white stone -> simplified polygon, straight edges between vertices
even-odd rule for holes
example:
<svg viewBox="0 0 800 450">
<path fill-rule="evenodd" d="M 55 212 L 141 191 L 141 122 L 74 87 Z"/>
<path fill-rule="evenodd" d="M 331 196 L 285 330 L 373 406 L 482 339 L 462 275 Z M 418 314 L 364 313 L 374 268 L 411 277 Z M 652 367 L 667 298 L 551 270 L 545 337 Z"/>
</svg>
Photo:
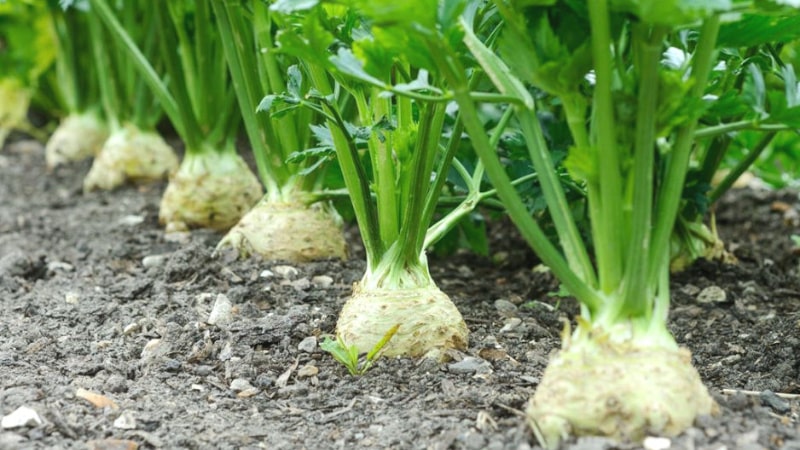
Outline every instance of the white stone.
<svg viewBox="0 0 800 450">
<path fill-rule="evenodd" d="M 28 426 L 37 426 L 42 425 L 43 422 L 37 412 L 31 408 L 26 406 L 21 406 L 1 419 L 0 426 L 4 429 L 9 429 Z"/>
<path fill-rule="evenodd" d="M 79 301 L 79 297 L 77 293 L 71 292 L 67 292 L 65 295 L 65 302 L 69 304 L 77 304 Z"/>
<path fill-rule="evenodd" d="M 697 296 L 697 301 L 700 303 L 721 303 L 726 301 L 726 294 L 724 290 L 718 286 L 713 285 L 703 289 Z"/>
<path fill-rule="evenodd" d="M 142 260 L 142 265 L 146 268 L 159 267 L 163 265 L 167 261 L 168 255 L 162 254 L 158 255 L 151 255 L 145 256 Z"/>
<path fill-rule="evenodd" d="M 665 450 L 671 448 L 671 440 L 667 438 L 659 437 L 646 437 L 642 443 L 643 447 L 647 450 Z"/>
<path fill-rule="evenodd" d="M 292 266 L 284 265 L 273 266 L 272 271 L 275 273 L 286 279 L 291 280 L 295 278 L 299 273 L 298 269 Z"/>
<path fill-rule="evenodd" d="M 57 271 L 61 271 L 70 272 L 74 270 L 74 266 L 70 264 L 64 262 L 58 261 L 52 261 L 47 263 L 47 267 L 48 271 L 53 272 Z"/>
<path fill-rule="evenodd" d="M 239 392 L 244 391 L 249 389 L 253 389 L 253 387 L 249 381 L 245 379 L 241 378 L 237 378 L 232 381 L 230 385 L 230 389 L 235 392 Z"/>
<path fill-rule="evenodd" d="M 298 345 L 298 350 L 307 353 L 313 353 L 317 348 L 317 338 L 314 336 L 310 336 L 303 339 Z"/>
<path fill-rule="evenodd" d="M 327 288 L 333 285 L 334 281 L 332 277 L 325 275 L 318 276 L 314 276 L 311 280 L 312 284 L 318 287 Z"/>
<path fill-rule="evenodd" d="M 135 226 L 140 224 L 144 222 L 145 217 L 140 215 L 127 215 L 123 217 L 117 222 L 121 225 L 128 226 Z"/>
<path fill-rule="evenodd" d="M 207 321 L 209 324 L 218 325 L 225 325 L 230 323 L 233 321 L 232 304 L 225 294 L 218 294 L 215 301 L 211 312 Z"/>
<path fill-rule="evenodd" d="M 126 411 L 121 414 L 118 418 L 114 420 L 113 425 L 115 428 L 129 430 L 136 429 L 137 426 L 135 418 L 130 413 Z"/>
</svg>

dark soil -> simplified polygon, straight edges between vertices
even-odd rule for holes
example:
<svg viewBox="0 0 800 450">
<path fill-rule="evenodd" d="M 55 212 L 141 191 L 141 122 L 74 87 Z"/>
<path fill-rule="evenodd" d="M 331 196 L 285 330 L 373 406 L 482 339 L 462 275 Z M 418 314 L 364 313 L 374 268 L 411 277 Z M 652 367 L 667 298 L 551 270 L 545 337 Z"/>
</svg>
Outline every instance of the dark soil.
<svg viewBox="0 0 800 450">
<path fill-rule="evenodd" d="M 577 311 L 573 302 L 547 295 L 558 288 L 551 276 L 531 270 L 535 260 L 506 225 L 492 228 L 493 259 L 461 254 L 431 261 L 433 276 L 461 310 L 472 332 L 469 351 L 450 355 L 461 363 L 382 359 L 363 377 L 352 377 L 309 339 L 333 332 L 338 312 L 352 285 L 362 275 L 362 261 L 322 262 L 288 268 L 273 262 L 212 259 L 210 255 L 220 235 L 205 231 L 167 236 L 157 224 L 158 201 L 163 184 L 83 195 L 80 188 L 88 163 L 45 173 L 42 146 L 19 140 L 0 154 L 0 417 L 26 405 L 38 413 L 42 423 L 0 430 L 0 448 L 115 448 L 113 439 L 134 441 L 141 448 L 212 448 L 327 449 L 342 448 L 521 449 L 538 447 L 519 415 L 534 390 L 551 353 L 558 348 L 561 320 Z M 718 207 L 719 232 L 741 262 L 737 267 L 702 262 L 674 279 L 670 326 L 678 341 L 693 351 L 694 363 L 723 410 L 719 417 L 701 417 L 693 428 L 670 441 L 674 449 L 800 449 L 800 274 L 790 235 L 800 234 L 798 194 L 793 192 L 736 191 Z M 233 303 L 234 323 L 218 326 L 205 323 L 218 294 L 224 294 Z M 565 444 L 568 449 L 640 448 L 584 437 Z M 87 390 L 114 401 L 114 406 L 94 407 L 78 389 Z M 720 302 L 700 303 L 716 286 L 726 294 Z"/>
</svg>

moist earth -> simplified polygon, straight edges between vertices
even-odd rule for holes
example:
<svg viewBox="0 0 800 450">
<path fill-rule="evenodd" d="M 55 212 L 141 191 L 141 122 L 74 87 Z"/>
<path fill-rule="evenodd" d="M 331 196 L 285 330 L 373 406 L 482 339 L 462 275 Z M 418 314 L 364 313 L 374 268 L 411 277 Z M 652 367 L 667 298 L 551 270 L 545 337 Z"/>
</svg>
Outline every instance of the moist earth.
<svg viewBox="0 0 800 450">
<path fill-rule="evenodd" d="M 450 353 L 451 362 L 382 358 L 363 376 L 353 377 L 317 345 L 334 330 L 337 314 L 365 267 L 356 229 L 347 230 L 351 259 L 297 265 L 254 259 L 239 261 L 226 254 L 211 257 L 221 234 L 208 231 L 166 234 L 158 225 L 158 204 L 164 183 L 84 194 L 80 186 L 90 164 L 80 163 L 46 172 L 43 147 L 34 141 L 17 140 L 0 152 L 0 416 L 6 417 L 0 433 L 0 449 L 138 448 L 401 449 L 517 449 L 540 448 L 520 417 L 553 351 L 558 350 L 560 330 L 578 309 L 573 299 L 557 297 L 558 284 L 548 272 L 534 269 L 538 263 L 510 225 L 501 219 L 490 223 L 491 258 L 461 252 L 446 258 L 430 257 L 432 276 L 460 309 L 471 332 L 468 350 Z M 680 343 L 691 350 L 694 363 L 721 408 L 721 416 L 699 418 L 691 429 L 668 441 L 648 440 L 645 448 L 702 449 L 800 449 L 800 280 L 798 251 L 790 237 L 800 233 L 800 203 L 797 192 L 748 189 L 729 192 L 715 210 L 719 233 L 740 263 L 733 266 L 702 261 L 673 278 L 669 327 Z M 575 450 L 642 448 L 642 444 L 615 444 L 603 438 L 571 438 L 563 447 Z M 34 416 L 18 426 L 5 422 L 18 407 L 32 408 Z"/>
</svg>

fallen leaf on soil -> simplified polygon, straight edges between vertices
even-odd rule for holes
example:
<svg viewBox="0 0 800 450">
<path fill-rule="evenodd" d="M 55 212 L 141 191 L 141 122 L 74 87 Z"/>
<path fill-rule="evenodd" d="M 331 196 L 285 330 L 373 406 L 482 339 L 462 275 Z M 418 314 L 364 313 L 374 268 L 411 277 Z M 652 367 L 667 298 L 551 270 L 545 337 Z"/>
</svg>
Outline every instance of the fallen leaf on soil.
<svg viewBox="0 0 800 450">
<path fill-rule="evenodd" d="M 781 201 L 775 201 L 770 205 L 770 209 L 771 211 L 780 212 L 785 212 L 791 209 L 791 205 L 785 202 Z"/>
<path fill-rule="evenodd" d="M 94 407 L 101 408 L 110 407 L 115 410 L 119 408 L 117 404 L 111 399 L 105 396 L 80 388 L 76 392 L 76 396 L 84 399 L 91 403 Z"/>
<path fill-rule="evenodd" d="M 484 359 L 492 361 L 505 359 L 508 356 L 506 351 L 502 349 L 485 348 L 478 351 L 478 356 Z"/>
<path fill-rule="evenodd" d="M 137 450 L 139 445 L 135 441 L 115 439 L 105 439 L 103 440 L 92 440 L 87 442 L 87 448 L 90 450 Z"/>
</svg>

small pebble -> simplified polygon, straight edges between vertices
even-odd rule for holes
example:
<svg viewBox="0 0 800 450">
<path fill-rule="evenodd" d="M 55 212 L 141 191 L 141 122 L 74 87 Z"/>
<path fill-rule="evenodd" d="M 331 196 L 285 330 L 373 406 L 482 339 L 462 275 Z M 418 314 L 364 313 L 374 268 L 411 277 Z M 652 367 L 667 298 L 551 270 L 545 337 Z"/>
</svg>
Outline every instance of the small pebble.
<svg viewBox="0 0 800 450">
<path fill-rule="evenodd" d="M 725 291 L 718 286 L 713 285 L 705 288 L 701 290 L 697 297 L 697 301 L 700 303 L 721 303 L 726 301 L 726 295 Z"/>
<path fill-rule="evenodd" d="M 300 378 L 316 376 L 319 372 L 319 370 L 316 366 L 308 364 L 302 367 L 297 371 L 297 376 Z"/>
<path fill-rule="evenodd" d="M 130 335 L 135 333 L 139 331 L 141 327 L 139 323 L 135 322 L 134 322 L 127 325 L 123 328 L 123 334 L 126 335 Z"/>
<path fill-rule="evenodd" d="M 50 272 L 55 272 L 59 271 L 70 272 L 74 270 L 74 266 L 70 264 L 64 262 L 58 261 L 52 261 L 47 263 L 47 270 Z"/>
<path fill-rule="evenodd" d="M 461 361 L 447 365 L 449 372 L 459 374 L 487 374 L 492 372 L 492 365 L 487 361 L 480 358 L 470 357 L 466 357 Z"/>
<path fill-rule="evenodd" d="M 127 215 L 123 217 L 117 222 L 121 225 L 126 226 L 135 226 L 140 224 L 145 221 L 145 217 L 140 215 Z"/>
<path fill-rule="evenodd" d="M 122 412 L 118 418 L 114 420 L 113 425 L 116 428 L 129 430 L 136 429 L 137 425 L 135 419 L 130 412 L 126 411 Z"/>
<path fill-rule="evenodd" d="M 298 350 L 307 353 L 313 353 L 317 348 L 317 338 L 314 336 L 310 336 L 303 339 L 298 345 Z"/>
<path fill-rule="evenodd" d="M 77 304 L 79 301 L 79 297 L 77 293 L 71 292 L 67 292 L 65 295 L 65 302 L 68 304 Z"/>
<path fill-rule="evenodd" d="M 268 270 L 263 270 L 259 275 L 259 277 L 264 278 L 270 278 L 274 276 L 275 275 L 272 271 Z"/>
<path fill-rule="evenodd" d="M 29 407 L 25 406 L 21 406 L 7 415 L 2 417 L 0 421 L 0 426 L 4 429 L 9 429 L 28 426 L 38 426 L 44 423 L 36 411 Z"/>
<path fill-rule="evenodd" d="M 661 437 L 657 437 L 647 436 L 642 443 L 643 447 L 647 450 L 665 450 L 671 448 L 671 440 L 667 438 Z"/>
<path fill-rule="evenodd" d="M 312 283 L 308 278 L 304 277 L 295 280 L 290 283 L 294 288 L 300 291 L 304 291 L 309 289 L 312 285 Z"/>
<path fill-rule="evenodd" d="M 244 282 L 243 278 L 238 275 L 231 269 L 227 267 L 223 267 L 220 271 L 220 274 L 226 278 L 233 284 L 238 284 Z"/>
<path fill-rule="evenodd" d="M 232 381 L 230 385 L 230 389 L 235 392 L 239 392 L 254 388 L 249 381 L 243 378 L 237 378 Z"/>
<path fill-rule="evenodd" d="M 218 294 L 214 303 L 214 305 L 207 321 L 207 323 L 214 325 L 226 325 L 233 322 L 233 315 L 232 311 L 233 307 L 228 297 L 223 294 Z"/>
<path fill-rule="evenodd" d="M 500 329 L 500 333 L 506 333 L 511 331 L 517 328 L 522 322 L 521 318 L 516 317 L 512 317 L 505 322 L 504 326 Z"/>
<path fill-rule="evenodd" d="M 292 280 L 297 277 L 299 273 L 298 269 L 292 266 L 284 265 L 280 265 L 272 267 L 272 271 L 285 279 Z"/>
<path fill-rule="evenodd" d="M 316 286 L 322 288 L 327 288 L 333 285 L 334 281 L 332 277 L 325 275 L 318 275 L 320 276 L 315 276 L 311 279 L 311 283 Z"/>
<path fill-rule="evenodd" d="M 762 404 L 769 407 L 779 414 L 785 414 L 791 411 L 791 407 L 789 403 L 777 396 L 773 391 L 769 390 L 763 390 L 759 396 L 761 400 Z"/>
<path fill-rule="evenodd" d="M 168 258 L 168 255 L 164 254 L 158 255 L 150 255 L 146 256 L 142 259 L 142 263 L 143 267 L 148 268 L 159 267 L 164 265 Z"/>
<path fill-rule="evenodd" d="M 188 244 L 191 239 L 191 233 L 187 231 L 167 231 L 164 236 L 165 241 L 179 244 L 184 245 Z"/>
<path fill-rule="evenodd" d="M 517 306 L 513 304 L 513 303 L 506 299 L 498 299 L 493 303 L 498 312 L 502 317 L 511 318 L 517 316 L 518 310 Z"/>
<path fill-rule="evenodd" d="M 162 339 L 156 338 L 157 339 L 152 339 L 146 343 L 142 351 L 140 356 L 142 360 L 147 361 L 151 361 L 157 357 L 162 355 L 166 353 L 169 349 L 169 345 L 164 345 Z"/>
</svg>

